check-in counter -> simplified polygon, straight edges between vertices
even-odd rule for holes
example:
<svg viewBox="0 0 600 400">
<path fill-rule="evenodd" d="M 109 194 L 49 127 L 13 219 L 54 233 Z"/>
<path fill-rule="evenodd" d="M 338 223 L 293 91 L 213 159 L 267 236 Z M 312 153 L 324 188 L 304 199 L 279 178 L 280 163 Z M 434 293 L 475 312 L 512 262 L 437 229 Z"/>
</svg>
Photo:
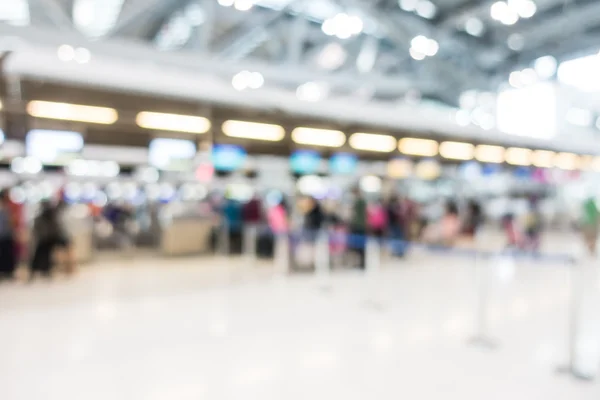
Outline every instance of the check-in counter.
<svg viewBox="0 0 600 400">
<path fill-rule="evenodd" d="M 169 223 L 163 226 L 160 244 L 162 254 L 166 256 L 177 256 L 198 254 L 210 251 L 210 238 L 213 225 L 211 218 L 192 216 L 185 216 L 187 217 L 176 218 L 172 219 Z"/>
<path fill-rule="evenodd" d="M 63 222 L 70 240 L 75 260 L 78 264 L 83 264 L 91 261 L 93 256 L 94 249 L 93 240 L 93 222 L 90 215 L 86 213 L 86 209 L 82 207 L 74 207 L 65 212 L 63 218 Z"/>
</svg>

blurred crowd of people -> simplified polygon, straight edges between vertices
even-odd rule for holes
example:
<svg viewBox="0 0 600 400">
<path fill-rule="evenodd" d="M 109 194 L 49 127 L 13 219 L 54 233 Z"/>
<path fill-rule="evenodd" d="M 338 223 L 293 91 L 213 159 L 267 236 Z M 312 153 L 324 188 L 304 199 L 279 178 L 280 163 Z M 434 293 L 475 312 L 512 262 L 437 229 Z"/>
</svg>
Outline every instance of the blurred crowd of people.
<svg viewBox="0 0 600 400">
<path fill-rule="evenodd" d="M 40 203 L 39 211 L 30 227 L 26 225 L 22 205 L 11 201 L 8 189 L 0 191 L 0 280 L 13 280 L 19 263 L 25 263 L 29 268 L 29 279 L 33 280 L 37 274 L 46 277 L 50 277 L 54 266 L 59 262 L 68 274 L 74 272 L 75 264 L 71 249 L 71 241 L 66 229 L 62 216 L 66 205 L 63 201 L 54 201 L 47 200 Z"/>
</svg>

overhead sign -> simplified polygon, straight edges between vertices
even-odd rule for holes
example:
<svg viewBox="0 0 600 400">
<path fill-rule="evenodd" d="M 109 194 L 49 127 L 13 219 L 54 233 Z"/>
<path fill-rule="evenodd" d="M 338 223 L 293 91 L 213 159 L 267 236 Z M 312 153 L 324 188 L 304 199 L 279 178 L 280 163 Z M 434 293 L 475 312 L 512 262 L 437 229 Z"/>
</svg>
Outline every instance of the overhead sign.
<svg viewBox="0 0 600 400">
<path fill-rule="evenodd" d="M 82 135 L 77 132 L 70 131 L 50 130 L 36 129 L 30 131 L 26 137 L 26 152 L 27 156 L 35 158 L 46 164 L 52 164 L 63 165 L 80 156 L 84 145 L 84 141 Z"/>
<path fill-rule="evenodd" d="M 293 153 L 290 157 L 290 163 L 291 169 L 294 173 L 303 174 L 312 174 L 317 172 L 321 161 L 321 157 L 316 151 L 306 150 L 298 150 Z"/>
<path fill-rule="evenodd" d="M 214 145 L 212 151 L 211 159 L 215 169 L 219 171 L 234 171 L 243 167 L 247 157 L 245 149 L 240 146 L 225 144 L 221 144 L 217 145 Z"/>
<path fill-rule="evenodd" d="M 165 138 L 158 138 L 151 140 L 149 148 L 149 163 L 153 166 L 162 170 L 173 171 L 186 171 L 191 169 L 196 153 L 196 147 L 194 142 L 188 140 Z"/>
<path fill-rule="evenodd" d="M 349 153 L 336 153 L 330 158 L 329 163 L 329 169 L 332 174 L 347 175 L 354 174 L 356 170 L 358 162 L 358 159 L 356 155 Z"/>
</svg>

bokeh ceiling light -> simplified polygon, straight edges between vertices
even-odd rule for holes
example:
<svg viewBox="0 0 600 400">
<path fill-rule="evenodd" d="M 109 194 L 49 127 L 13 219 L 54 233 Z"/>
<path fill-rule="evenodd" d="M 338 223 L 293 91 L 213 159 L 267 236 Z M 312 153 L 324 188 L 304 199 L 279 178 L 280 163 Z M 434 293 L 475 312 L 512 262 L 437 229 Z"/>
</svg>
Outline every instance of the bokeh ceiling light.
<svg viewBox="0 0 600 400">
<path fill-rule="evenodd" d="M 292 139 L 295 143 L 314 146 L 329 147 L 335 148 L 343 146 L 346 142 L 346 138 L 343 132 L 336 130 L 320 129 L 304 127 L 298 127 L 293 130 L 291 135 Z"/>
<path fill-rule="evenodd" d="M 558 65 L 558 63 L 555 57 L 548 55 L 549 56 L 544 56 L 537 59 L 534 63 L 534 69 L 539 77 L 542 79 L 549 79 L 553 77 L 556 73 Z"/>
<path fill-rule="evenodd" d="M 506 163 L 513 165 L 522 166 L 527 166 L 531 165 L 531 160 L 532 150 L 524 148 L 511 147 L 511 148 L 506 149 L 505 155 L 505 159 Z"/>
<path fill-rule="evenodd" d="M 349 143 L 351 147 L 357 150 L 361 150 L 379 152 L 391 152 L 395 150 L 397 145 L 397 140 L 393 136 L 380 134 L 362 133 L 354 133 L 349 139 Z"/>
<path fill-rule="evenodd" d="M 556 155 L 556 153 L 552 151 L 542 150 L 537 150 L 532 153 L 532 164 L 537 167 L 542 168 L 552 168 L 554 165 L 554 158 Z"/>
<path fill-rule="evenodd" d="M 424 18 L 428 19 L 432 19 L 436 16 L 437 12 L 437 7 L 431 1 L 427 0 L 422 0 L 417 3 L 416 10 L 415 9 L 416 14 Z"/>
<path fill-rule="evenodd" d="M 411 155 L 427 157 L 432 157 L 438 155 L 438 144 L 436 141 L 428 139 L 412 138 L 404 138 L 399 140 L 398 144 L 398 148 L 400 152 L 407 155 Z"/>
<path fill-rule="evenodd" d="M 439 154 L 443 157 L 447 159 L 460 160 L 469 160 L 473 159 L 475 146 L 471 143 L 446 141 L 442 142 L 439 146 Z"/>
<path fill-rule="evenodd" d="M 472 36 L 474 36 L 479 37 L 483 35 L 485 28 L 484 23 L 479 19 L 474 17 L 470 17 L 465 23 L 464 28 L 465 32 Z"/>
<path fill-rule="evenodd" d="M 137 114 L 136 119 L 137 126 L 147 129 L 180 132 L 200 134 L 206 133 L 210 129 L 211 125 L 210 121 L 207 118 L 195 116 L 163 113 L 143 111 Z"/>
<path fill-rule="evenodd" d="M 113 124 L 118 120 L 118 112 L 112 108 L 62 103 L 35 100 L 28 103 L 27 108 L 28 114 L 34 117 L 61 120 L 83 122 L 108 125 Z"/>
<path fill-rule="evenodd" d="M 312 82 L 307 82 L 297 87 L 296 93 L 296 97 L 300 100 L 310 102 L 317 102 L 322 100 L 327 97 L 329 91 L 329 87 L 324 83 Z"/>
<path fill-rule="evenodd" d="M 405 11 L 410 12 L 416 11 L 417 5 L 418 5 L 420 0 L 399 0 L 399 5 L 401 9 Z"/>
<path fill-rule="evenodd" d="M 531 0 L 508 0 L 508 5 L 510 9 L 514 12 L 521 18 L 527 19 L 533 17 L 537 11 L 537 6 L 535 2 Z"/>
<path fill-rule="evenodd" d="M 241 91 L 248 89 L 257 89 L 261 88 L 264 84 L 264 78 L 262 74 L 258 72 L 253 72 L 245 70 L 241 71 L 232 78 L 232 85 L 236 90 Z"/>
<path fill-rule="evenodd" d="M 439 50 L 439 45 L 437 41 L 433 39 L 428 38 L 422 35 L 414 37 L 411 41 L 411 50 L 413 49 L 417 52 L 423 54 L 427 56 L 435 56 Z"/>
<path fill-rule="evenodd" d="M 222 125 L 222 131 L 227 136 L 236 138 L 257 140 L 272 141 L 280 141 L 284 138 L 285 134 L 284 128 L 278 125 L 235 120 L 227 120 Z"/>
<path fill-rule="evenodd" d="M 322 25 L 322 32 L 329 36 L 335 36 L 341 39 L 346 39 L 359 34 L 363 31 L 364 24 L 361 18 L 357 16 L 349 15 L 345 13 L 339 13 L 332 18 L 325 20 Z"/>
<path fill-rule="evenodd" d="M 505 160 L 505 148 L 500 146 L 488 145 L 478 145 L 475 149 L 474 155 L 475 159 L 481 162 L 492 163 L 503 163 Z"/>
</svg>

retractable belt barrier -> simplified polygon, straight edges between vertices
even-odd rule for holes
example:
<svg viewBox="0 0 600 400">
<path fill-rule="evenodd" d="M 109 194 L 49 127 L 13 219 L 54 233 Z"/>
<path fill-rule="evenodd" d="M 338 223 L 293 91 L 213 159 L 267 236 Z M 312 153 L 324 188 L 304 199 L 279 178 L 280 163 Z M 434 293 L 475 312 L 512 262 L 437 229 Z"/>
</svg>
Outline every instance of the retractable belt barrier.
<svg viewBox="0 0 600 400">
<path fill-rule="evenodd" d="M 274 240 L 274 252 L 273 256 L 276 272 L 280 274 L 289 274 L 291 250 L 301 242 L 310 242 L 313 246 L 313 256 L 316 282 L 321 289 L 331 290 L 331 265 L 330 250 L 332 245 L 342 245 L 351 251 L 364 251 L 365 273 L 370 278 L 376 277 L 380 270 L 381 260 L 381 247 L 388 246 L 410 250 L 417 250 L 472 259 L 476 286 L 477 299 L 474 312 L 475 332 L 469 343 L 491 349 L 495 348 L 496 344 L 490 337 L 488 332 L 489 270 L 487 261 L 497 257 L 510 257 L 514 260 L 528 260 L 537 264 L 558 263 L 568 266 L 569 275 L 568 340 L 568 361 L 566 366 L 559 368 L 559 371 L 567 373 L 578 379 L 587 380 L 592 378 L 579 371 L 576 364 L 577 356 L 577 341 L 579 337 L 578 329 L 581 317 L 583 278 L 581 266 L 571 254 L 529 252 L 514 250 L 493 251 L 474 248 L 461 248 L 413 242 L 395 238 L 388 238 L 326 230 L 298 230 L 275 234 L 266 226 L 254 225 L 242 230 L 245 256 L 254 261 L 256 257 L 257 239 L 262 236 L 272 236 Z M 379 304 L 375 298 L 378 292 L 373 279 L 368 279 L 367 301 L 371 304 Z M 219 237 L 221 243 L 218 247 L 223 252 L 229 251 L 229 241 L 226 233 L 227 225 L 223 225 Z"/>
</svg>

